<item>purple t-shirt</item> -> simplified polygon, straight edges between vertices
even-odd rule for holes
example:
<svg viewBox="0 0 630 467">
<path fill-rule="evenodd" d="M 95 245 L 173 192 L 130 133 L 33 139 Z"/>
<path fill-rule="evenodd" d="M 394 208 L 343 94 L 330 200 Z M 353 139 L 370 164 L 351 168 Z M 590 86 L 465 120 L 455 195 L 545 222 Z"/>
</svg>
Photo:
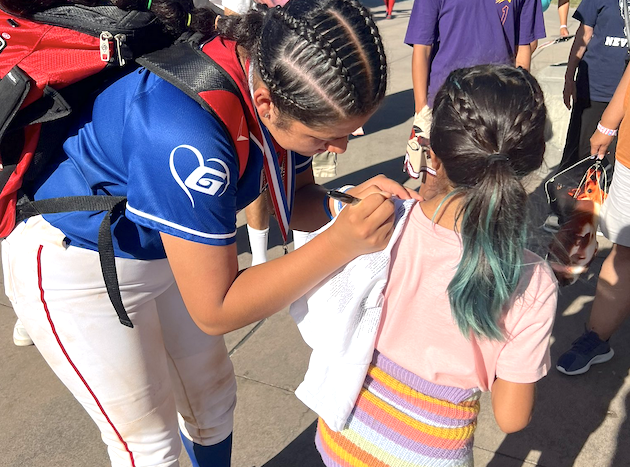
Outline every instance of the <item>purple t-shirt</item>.
<svg viewBox="0 0 630 467">
<path fill-rule="evenodd" d="M 415 0 L 404 42 L 409 45 L 419 44 L 433 46 L 428 95 L 430 107 L 437 91 L 452 70 L 482 64 L 493 63 L 514 64 L 517 46 L 527 44 L 546 36 L 541 0 Z"/>
</svg>

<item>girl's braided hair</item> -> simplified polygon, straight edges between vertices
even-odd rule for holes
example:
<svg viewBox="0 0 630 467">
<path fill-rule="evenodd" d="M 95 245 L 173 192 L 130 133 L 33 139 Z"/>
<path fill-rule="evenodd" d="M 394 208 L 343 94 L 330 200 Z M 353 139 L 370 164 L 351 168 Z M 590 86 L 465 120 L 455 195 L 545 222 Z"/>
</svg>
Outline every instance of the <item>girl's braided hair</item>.
<svg viewBox="0 0 630 467">
<path fill-rule="evenodd" d="M 270 91 L 272 101 L 282 117 L 299 121 L 308 126 L 328 126 L 343 119 L 368 115 L 376 109 L 385 95 L 387 79 L 387 67 L 383 44 L 375 24 L 368 10 L 357 0 L 292 0 L 283 7 L 267 8 L 261 7 L 259 11 L 251 11 L 241 17 L 235 16 L 222 18 L 218 26 L 218 32 L 222 35 L 234 39 L 247 50 L 257 73 Z"/>
<path fill-rule="evenodd" d="M 435 97 L 430 141 L 433 151 L 442 162 L 448 179 L 454 187 L 454 192 L 464 196 L 458 216 L 461 221 L 461 233 L 463 241 L 463 254 L 456 273 L 448 288 L 449 296 L 454 317 L 461 331 L 467 336 L 471 330 L 476 335 L 497 339 L 504 338 L 499 322 L 502 311 L 516 291 L 521 275 L 523 256 L 526 240 L 527 194 L 520 180 L 541 166 L 545 149 L 545 126 L 547 114 L 542 91 L 534 77 L 524 69 L 501 65 L 484 65 L 453 71 Z"/>
<path fill-rule="evenodd" d="M 146 10 L 148 5 L 161 22 L 168 33 L 176 36 L 188 30 L 210 35 L 216 33 L 233 40 L 246 49 L 254 68 L 265 85 L 269 88 L 272 101 L 278 110 L 281 123 L 294 118 L 307 126 L 318 127 L 329 126 L 344 119 L 368 115 L 374 111 L 384 98 L 387 80 L 387 66 L 382 39 L 369 11 L 357 0 L 292 0 L 283 7 L 268 8 L 262 4 L 245 14 L 221 17 L 215 30 L 216 13 L 206 8 L 194 8 L 192 0 L 113 0 L 106 2 L 95 0 L 64 1 L 60 0 L 0 0 L 0 6 L 23 17 L 50 8 L 69 4 L 94 5 L 112 4 L 124 10 Z"/>
</svg>

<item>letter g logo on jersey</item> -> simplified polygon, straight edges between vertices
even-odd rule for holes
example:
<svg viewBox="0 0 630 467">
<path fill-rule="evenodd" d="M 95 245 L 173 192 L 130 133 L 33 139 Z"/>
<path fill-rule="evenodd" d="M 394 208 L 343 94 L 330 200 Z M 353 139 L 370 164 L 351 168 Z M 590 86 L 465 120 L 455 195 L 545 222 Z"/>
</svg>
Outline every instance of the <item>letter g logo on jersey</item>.
<svg viewBox="0 0 630 467">
<path fill-rule="evenodd" d="M 195 205 L 191 190 L 211 196 L 220 196 L 224 194 L 230 183 L 230 171 L 225 162 L 215 158 L 209 158 L 205 162 L 201 153 L 198 149 L 189 145 L 181 145 L 174 148 L 170 154 L 169 165 L 172 175 L 175 180 L 188 196 L 194 209 Z M 183 180 L 176 166 L 175 159 L 177 153 L 180 167 L 183 165 L 185 160 L 189 161 L 191 153 L 195 156 L 198 166 Z M 208 165 L 204 165 L 207 161 Z"/>
</svg>

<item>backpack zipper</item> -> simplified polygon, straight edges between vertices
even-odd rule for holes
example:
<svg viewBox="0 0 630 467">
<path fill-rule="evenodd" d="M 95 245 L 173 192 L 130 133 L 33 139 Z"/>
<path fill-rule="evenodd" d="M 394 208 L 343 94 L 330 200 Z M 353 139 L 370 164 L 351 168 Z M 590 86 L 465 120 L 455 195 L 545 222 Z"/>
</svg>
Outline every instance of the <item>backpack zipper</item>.
<svg viewBox="0 0 630 467">
<path fill-rule="evenodd" d="M 122 67 L 127 63 L 122 54 L 122 48 L 126 40 L 126 35 L 121 33 L 113 35 L 108 31 L 102 31 L 99 37 L 99 46 L 101 58 L 101 61 L 106 62 L 113 62 L 113 55 L 117 58 L 119 66 Z"/>
<path fill-rule="evenodd" d="M 116 53 L 118 60 L 119 66 L 122 67 L 126 64 L 126 60 L 123 57 L 122 51 L 122 47 L 126 39 L 126 35 L 124 34 L 119 33 L 114 36 L 114 38 L 116 45 Z"/>
<path fill-rule="evenodd" d="M 106 62 L 110 62 L 111 58 L 111 54 L 112 44 L 113 37 L 111 33 L 107 31 L 102 31 L 99 38 L 99 47 L 100 51 L 101 61 Z"/>
</svg>

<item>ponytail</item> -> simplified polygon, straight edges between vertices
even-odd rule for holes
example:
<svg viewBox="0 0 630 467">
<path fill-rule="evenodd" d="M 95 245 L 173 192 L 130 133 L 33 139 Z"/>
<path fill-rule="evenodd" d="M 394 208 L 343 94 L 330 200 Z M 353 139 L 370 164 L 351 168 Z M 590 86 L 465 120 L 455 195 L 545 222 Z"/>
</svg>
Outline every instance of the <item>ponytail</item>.
<svg viewBox="0 0 630 467">
<path fill-rule="evenodd" d="M 498 322 L 504 306 L 516 290 L 521 274 L 523 259 L 523 253 L 526 243 L 526 215 L 525 210 L 527 195 L 522 185 L 515 177 L 507 162 L 495 162 L 489 164 L 487 172 L 480 183 L 466 193 L 460 213 L 463 248 L 462 259 L 454 276 L 448 287 L 449 297 L 455 320 L 461 330 L 466 336 L 470 330 L 476 335 L 499 340 L 503 337 Z"/>
<path fill-rule="evenodd" d="M 463 199 L 456 221 L 461 221 L 460 227 L 463 246 L 462 258 L 455 274 L 448 287 L 449 298 L 454 319 L 462 333 L 466 336 L 470 334 L 496 340 L 505 338 L 500 323 L 503 310 L 516 293 L 522 271 L 524 251 L 526 244 L 527 194 L 521 182 L 522 178 L 541 166 L 545 147 L 546 110 L 539 85 L 527 71 L 506 66 L 486 65 L 453 72 L 435 98 L 431 146 L 442 162 L 447 176 Z"/>
<path fill-rule="evenodd" d="M 241 15 L 231 15 L 221 17 L 217 25 L 217 33 L 224 37 L 234 40 L 251 54 L 255 50 L 259 49 L 259 44 L 262 33 L 264 19 L 267 13 L 268 7 L 263 4 L 259 4 L 255 9 L 251 9 L 247 12 Z"/>
</svg>

